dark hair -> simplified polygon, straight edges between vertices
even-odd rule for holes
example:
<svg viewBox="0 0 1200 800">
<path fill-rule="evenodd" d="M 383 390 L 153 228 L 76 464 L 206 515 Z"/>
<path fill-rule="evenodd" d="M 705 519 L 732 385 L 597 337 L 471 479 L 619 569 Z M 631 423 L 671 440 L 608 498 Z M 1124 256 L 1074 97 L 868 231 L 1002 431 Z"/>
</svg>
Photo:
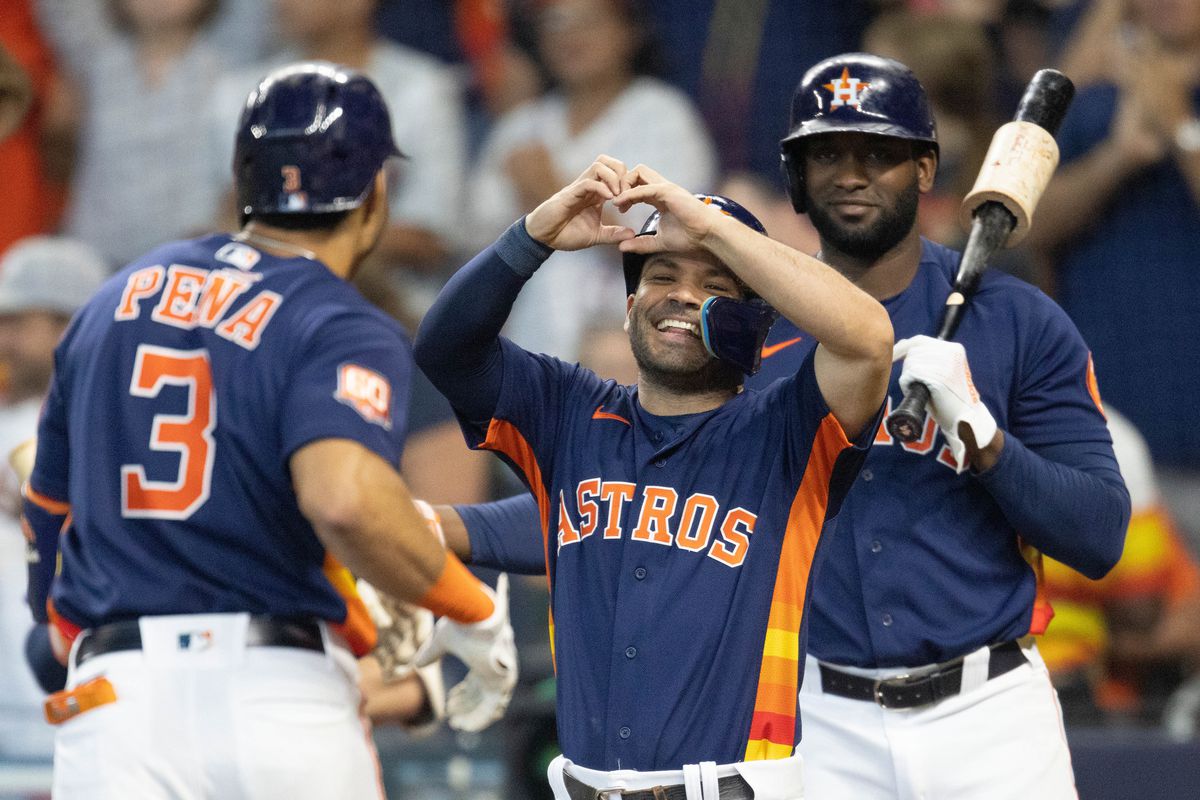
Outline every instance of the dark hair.
<svg viewBox="0 0 1200 800">
<path fill-rule="evenodd" d="M 633 0 L 610 0 L 614 6 L 618 7 L 623 15 L 627 24 L 638 32 L 639 44 L 633 54 L 632 67 L 634 74 L 660 78 L 667 74 L 667 67 L 664 49 L 654 21 L 649 12 L 650 4 Z"/>
<path fill-rule="evenodd" d="M 322 213 L 258 213 L 247 215 L 239 215 L 239 221 L 243 226 L 251 221 L 257 221 L 269 226 L 286 230 L 301 231 L 310 231 L 333 230 L 348 217 L 352 209 L 342 211 Z"/>
<path fill-rule="evenodd" d="M 650 4 L 636 0 L 607 0 L 615 14 L 619 15 L 628 26 L 638 33 L 638 44 L 632 55 L 631 69 L 634 75 L 662 78 L 668 74 L 666 55 L 653 17 L 649 11 Z M 556 83 L 543 64 L 536 42 L 537 18 L 538 12 L 554 0 L 532 0 L 513 9 L 514 23 L 514 40 L 537 64 L 546 84 L 553 87 Z"/>
</svg>

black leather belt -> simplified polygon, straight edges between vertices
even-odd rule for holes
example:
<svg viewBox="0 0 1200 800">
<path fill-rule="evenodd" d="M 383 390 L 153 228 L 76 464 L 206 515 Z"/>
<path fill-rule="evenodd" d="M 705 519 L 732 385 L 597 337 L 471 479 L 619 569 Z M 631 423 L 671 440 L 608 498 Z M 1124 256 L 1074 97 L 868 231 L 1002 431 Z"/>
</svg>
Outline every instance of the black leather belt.
<svg viewBox="0 0 1200 800">
<path fill-rule="evenodd" d="M 874 702 L 885 708 L 894 709 L 910 709 L 934 703 L 959 693 L 962 685 L 963 657 L 938 665 L 933 671 L 917 676 L 902 675 L 885 679 L 877 679 L 845 672 L 825 664 L 819 664 L 823 692 L 846 698 Z M 989 680 L 1004 674 L 1028 662 L 1018 641 L 1013 640 L 991 647 L 987 676 Z"/>
<path fill-rule="evenodd" d="M 267 616 L 252 616 L 249 621 L 245 642 L 245 646 L 287 647 L 324 652 L 324 645 L 320 627 L 315 620 L 279 618 Z M 99 626 L 84 631 L 75 653 L 75 663 L 78 667 L 91 657 L 119 651 L 140 650 L 143 646 L 138 620 L 127 620 Z M 186 649 L 189 643 L 181 642 L 180 649 Z M 196 634 L 181 634 L 189 637 Z"/>
<path fill-rule="evenodd" d="M 647 790 L 606 791 L 583 783 L 564 771 L 564 783 L 571 800 L 659 800 L 687 800 L 686 787 L 681 784 L 655 787 Z M 720 800 L 753 800 L 754 791 L 741 775 L 734 775 L 718 779 L 719 795 Z"/>
</svg>

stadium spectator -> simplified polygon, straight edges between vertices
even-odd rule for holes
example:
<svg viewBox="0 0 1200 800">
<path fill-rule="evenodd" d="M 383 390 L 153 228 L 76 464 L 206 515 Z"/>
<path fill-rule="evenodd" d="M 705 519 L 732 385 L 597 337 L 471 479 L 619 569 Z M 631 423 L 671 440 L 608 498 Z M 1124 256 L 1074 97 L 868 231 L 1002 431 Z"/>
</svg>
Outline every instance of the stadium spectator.
<svg viewBox="0 0 1200 800">
<path fill-rule="evenodd" d="M 212 175 L 227 188 L 232 178 L 229 169 L 237 112 L 245 96 L 270 69 L 293 60 L 326 60 L 357 69 L 376 81 L 389 106 L 395 140 L 407 158 L 399 163 L 391 187 L 389 227 L 359 276 L 381 271 L 403 284 L 408 313 L 420 316 L 425 295 L 430 302 L 444 277 L 441 273 L 456 246 L 461 224 L 461 193 L 466 163 L 466 139 L 461 82 L 452 70 L 433 57 L 382 38 L 373 26 L 377 0 L 345 0 L 334 4 L 323 0 L 276 0 L 273 4 L 284 50 L 277 58 L 239 71 L 224 79 L 216 92 L 210 146 Z"/>
<path fill-rule="evenodd" d="M 707 190 L 716 180 L 716 162 L 712 144 L 697 112 L 684 93 L 655 77 L 660 54 L 642 5 L 631 0 L 547 0 L 536 17 L 538 51 L 554 83 L 552 89 L 537 100 L 513 110 L 499 120 L 485 142 L 479 162 L 468 183 L 468 224 L 473 246 L 482 248 L 514 220 L 527 212 L 592 163 L 598 153 L 606 153 L 629 164 L 651 163 L 672 181 L 696 191 Z M 578 357 L 582 324 L 624 289 L 616 248 L 598 248 L 579 252 L 555 254 L 556 268 L 541 271 L 526 285 L 510 317 L 509 332 L 518 344 L 573 360 Z M 638 210 L 633 217 L 613 213 L 613 224 L 636 225 Z"/>
<path fill-rule="evenodd" d="M 204 124 L 208 108 L 207 97 L 218 77 L 228 68 L 260 56 L 267 31 L 262 4 L 255 0 L 113 0 L 109 2 L 78 2 L 74 0 L 37 0 L 43 29 L 80 96 L 78 154 L 64 223 L 67 233 L 98 248 L 114 269 L 159 242 L 200 231 L 211 224 L 217 199 L 204 156 Z"/>
<path fill-rule="evenodd" d="M 1109 406 L 1106 413 L 1116 456 L 1131 498 L 1132 514 L 1121 559 L 1105 578 L 1094 582 L 1050 558 L 1044 560 L 1045 589 L 1056 615 L 1038 645 L 1055 681 L 1067 724 L 1097 724 L 1105 722 L 1138 722 L 1157 725 L 1168 697 L 1188 675 L 1200 672 L 1200 568 L 1176 532 L 1156 486 L 1153 467 L 1145 441 L 1131 423 Z"/>
<path fill-rule="evenodd" d="M 1194 319 L 1200 300 L 1200 272 L 1195 267 L 1200 241 L 1200 22 L 1200 0 L 1118 0 L 1100 0 L 1079 29 L 1089 48 L 1100 48 L 1107 56 L 1088 71 L 1057 137 L 1063 159 L 1041 202 L 1029 244 L 1038 247 L 1050 261 L 1058 298 L 1093 349 L 1097 374 L 1107 399 L 1126 412 L 1148 442 L 1166 501 L 1194 547 L 1200 540 L 1200 405 L 1200 342 L 1195 335 Z"/>
<path fill-rule="evenodd" d="M 49 47 L 37 27 L 29 0 L 6 0 L 0 19 L 0 114 L 0 193 L 4 203 L 4 212 L 0 217 L 0 254 L 19 239 L 50 230 L 56 221 L 61 204 L 61 193 L 47 175 L 45 146 L 50 141 L 47 113 L 60 83 Z"/>
<path fill-rule="evenodd" d="M 0 407 L 0 688 L 0 756 L 49 759 L 53 752 L 53 729 L 45 723 L 42 710 L 43 694 L 35 682 L 23 657 L 24 641 L 31 622 L 25 599 L 26 572 L 25 541 L 19 525 L 19 482 L 8 461 L 10 450 L 36 434 L 39 411 L 52 374 L 54 349 L 73 312 L 97 289 L 107 273 L 105 262 L 95 251 L 79 242 L 61 238 L 41 236 L 26 238 L 11 247 L 0 262 L 0 359 L 7 376 L 3 403 Z"/>
</svg>

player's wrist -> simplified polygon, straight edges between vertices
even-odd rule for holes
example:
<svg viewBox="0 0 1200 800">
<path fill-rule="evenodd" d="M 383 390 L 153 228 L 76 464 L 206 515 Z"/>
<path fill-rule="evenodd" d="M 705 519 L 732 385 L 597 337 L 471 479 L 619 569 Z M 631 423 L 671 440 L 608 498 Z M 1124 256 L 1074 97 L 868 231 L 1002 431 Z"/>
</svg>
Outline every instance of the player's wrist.
<svg viewBox="0 0 1200 800">
<path fill-rule="evenodd" d="M 441 616 L 447 617 L 462 625 L 486 622 L 496 615 L 499 605 L 494 592 L 470 573 L 458 558 L 451 553 L 447 553 L 443 569 L 436 581 L 419 600 L 418 604 Z"/>
<path fill-rule="evenodd" d="M 985 446 L 978 446 L 975 442 L 973 436 L 966 442 L 970 468 L 972 473 L 977 475 L 989 472 L 998 464 L 1004 450 L 1005 438 L 1003 432 L 993 425 L 993 434 Z"/>
<path fill-rule="evenodd" d="M 519 277 L 528 279 L 555 250 L 535 236 L 528 227 L 530 217 L 526 216 L 515 222 L 501 235 L 494 246 L 498 256 Z"/>
</svg>

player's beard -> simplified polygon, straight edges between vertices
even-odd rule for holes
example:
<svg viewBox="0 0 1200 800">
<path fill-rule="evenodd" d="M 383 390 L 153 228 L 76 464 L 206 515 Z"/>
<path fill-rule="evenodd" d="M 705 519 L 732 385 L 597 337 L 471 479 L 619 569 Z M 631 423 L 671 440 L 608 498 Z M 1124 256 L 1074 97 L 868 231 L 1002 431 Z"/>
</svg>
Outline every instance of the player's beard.
<svg viewBox="0 0 1200 800">
<path fill-rule="evenodd" d="M 635 305 L 630 314 L 629 338 L 632 351 L 639 370 L 640 380 L 679 395 L 719 392 L 736 393 L 743 382 L 743 376 L 740 368 L 712 357 L 701 345 L 687 352 L 670 351 L 659 353 L 650 342 L 656 330 L 644 313 Z M 665 309 L 666 315 L 683 314 L 683 307 L 672 302 Z"/>
<path fill-rule="evenodd" d="M 815 202 L 810 194 L 806 198 L 807 210 L 811 222 L 825 244 L 851 257 L 873 262 L 888 252 L 908 235 L 916 222 L 920 193 L 916 179 L 897 196 L 895 204 L 890 207 L 880 207 L 879 217 L 866 228 L 853 228 L 838 221 L 821 205 Z"/>
</svg>

